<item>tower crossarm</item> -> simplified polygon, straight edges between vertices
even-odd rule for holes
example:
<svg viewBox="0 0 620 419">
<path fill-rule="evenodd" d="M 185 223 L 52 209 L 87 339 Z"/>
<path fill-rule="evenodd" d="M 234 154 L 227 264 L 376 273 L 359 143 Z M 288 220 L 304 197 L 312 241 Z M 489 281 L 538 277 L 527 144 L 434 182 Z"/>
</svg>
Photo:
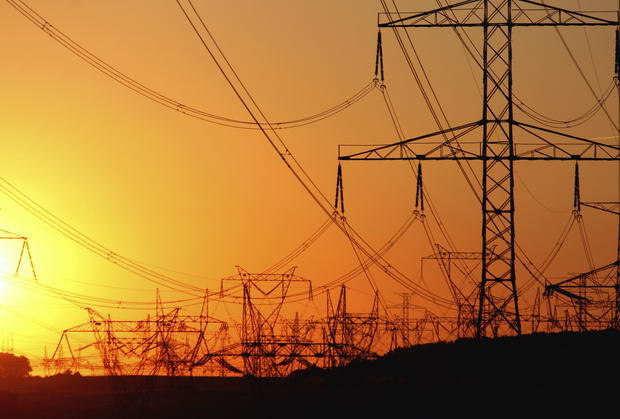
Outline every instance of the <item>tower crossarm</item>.
<svg viewBox="0 0 620 419">
<path fill-rule="evenodd" d="M 620 215 L 620 202 L 580 202 L 580 205 L 591 208 L 596 209 L 616 215 Z"/>
<path fill-rule="evenodd" d="M 542 0 L 464 0 L 428 11 L 416 13 L 386 13 L 379 16 L 379 28 L 434 28 L 479 27 L 482 33 L 481 63 L 482 77 L 482 114 L 479 121 L 383 146 L 339 146 L 339 160 L 480 160 L 482 168 L 481 185 L 482 238 L 481 277 L 477 310 L 476 337 L 509 333 L 521 334 L 521 326 L 516 278 L 514 170 L 514 162 L 521 160 L 587 160 L 620 161 L 620 147 L 609 145 L 516 121 L 513 103 L 513 28 L 518 27 L 570 27 L 609 27 L 618 25 L 618 12 L 588 12 L 572 11 L 544 4 Z M 434 137 L 439 137 L 438 142 L 432 143 Z M 617 305 L 620 312 L 620 296 Z"/>
<path fill-rule="evenodd" d="M 618 268 L 620 261 L 616 261 L 587 272 L 579 274 L 559 282 L 548 284 L 545 286 L 544 295 L 549 296 L 558 293 L 573 299 L 585 301 L 589 301 L 589 299 L 572 291 L 572 290 L 589 289 L 595 289 L 602 290 L 606 289 L 620 291 L 618 283 L 613 281 L 615 277 L 614 273 Z M 587 283 L 584 281 L 595 279 L 602 274 L 607 279 L 592 281 Z"/>
<path fill-rule="evenodd" d="M 442 260 L 446 259 L 461 260 L 479 260 L 483 257 L 481 252 L 456 252 L 444 251 L 438 252 L 428 256 L 421 258 L 424 260 Z"/>
<path fill-rule="evenodd" d="M 581 280 L 593 277 L 602 272 L 612 269 L 616 267 L 620 264 L 620 261 L 614 261 L 606 265 L 601 266 L 590 271 L 573 276 L 569 278 L 553 284 L 548 284 L 545 289 L 557 289 L 557 287 L 567 287 L 573 285 L 577 283 Z M 596 284 L 602 287 L 604 285 Z M 608 287 L 614 287 L 614 284 Z"/>
<path fill-rule="evenodd" d="M 452 129 L 439 131 L 395 143 L 383 145 L 339 145 L 339 160 L 478 160 L 517 161 L 521 160 L 536 161 L 571 161 L 575 160 L 588 161 L 620 161 L 620 146 L 607 144 L 515 121 L 512 126 L 520 129 L 520 134 L 525 135 L 529 139 L 523 141 L 515 140 L 512 145 L 512 153 L 504 153 L 496 155 L 483 154 L 483 143 L 480 139 L 473 141 L 458 140 L 474 131 L 483 123 L 479 122 L 462 125 Z M 443 134 L 450 134 L 451 138 L 447 141 L 428 141 Z M 499 124 L 508 124 L 508 121 L 495 121 Z"/>
<path fill-rule="evenodd" d="M 550 143 L 544 142 L 513 143 L 515 155 L 511 156 L 482 156 L 481 151 L 481 142 L 460 142 L 457 147 L 446 143 L 433 142 L 434 143 L 369 146 L 344 145 L 340 146 L 340 153 L 339 160 L 361 160 L 368 161 L 387 160 L 391 161 L 398 160 L 454 160 L 523 161 L 620 161 L 620 152 L 617 147 L 601 144 Z M 363 147 L 372 147 L 346 155 L 346 151 L 358 150 Z"/>
<path fill-rule="evenodd" d="M 383 13 L 379 15 L 379 27 L 470 27 L 495 26 L 613 26 L 618 25 L 618 15 L 616 11 L 605 11 L 577 12 L 528 0 L 512 1 L 511 11 L 512 17 L 509 21 L 505 19 L 505 13 L 504 2 L 500 2 L 498 7 L 491 5 L 492 9 L 489 14 L 489 18 L 485 23 L 484 14 L 484 0 L 467 0 L 428 11 L 403 14 Z"/>
<path fill-rule="evenodd" d="M 595 11 L 586 13 L 569 10 L 547 5 L 529 0 L 519 0 L 513 4 L 513 26 L 605 26 L 618 24 L 618 15 L 616 11 Z"/>
</svg>

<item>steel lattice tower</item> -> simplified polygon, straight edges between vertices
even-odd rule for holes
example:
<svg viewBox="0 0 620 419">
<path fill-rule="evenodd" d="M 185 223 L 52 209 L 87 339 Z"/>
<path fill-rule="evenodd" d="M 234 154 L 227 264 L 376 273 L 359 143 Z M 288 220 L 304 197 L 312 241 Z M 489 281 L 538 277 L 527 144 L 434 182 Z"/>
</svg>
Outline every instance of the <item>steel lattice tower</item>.
<svg viewBox="0 0 620 419">
<path fill-rule="evenodd" d="M 477 310 L 476 337 L 486 336 L 491 328 L 495 334 L 499 329 L 521 335 L 521 327 L 515 266 L 515 241 L 514 162 L 520 160 L 620 160 L 620 147 L 608 145 L 516 121 L 513 110 L 512 35 L 515 27 L 552 26 L 618 26 L 617 13 L 612 20 L 592 14 L 576 12 L 526 0 L 467 0 L 440 8 L 393 19 L 387 14 L 388 21 L 379 24 L 379 28 L 430 28 L 481 27 L 483 32 L 482 61 L 483 100 L 482 120 L 387 145 L 346 152 L 348 146 L 340 146 L 339 160 L 480 160 L 482 165 L 482 269 Z M 457 139 L 481 130 L 481 141 L 474 146 L 459 143 Z M 517 144 L 514 140 L 515 130 L 538 139 L 539 144 Z M 447 141 L 432 144 L 422 141 L 442 135 Z M 559 144 L 545 137 L 558 137 L 571 142 L 568 144 Z"/>
</svg>

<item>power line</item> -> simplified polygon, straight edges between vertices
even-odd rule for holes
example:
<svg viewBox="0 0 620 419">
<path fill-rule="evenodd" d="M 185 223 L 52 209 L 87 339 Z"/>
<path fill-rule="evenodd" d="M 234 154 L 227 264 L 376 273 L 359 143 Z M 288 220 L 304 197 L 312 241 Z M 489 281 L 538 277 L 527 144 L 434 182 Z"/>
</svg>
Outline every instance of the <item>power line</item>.
<svg viewBox="0 0 620 419">
<path fill-rule="evenodd" d="M 287 168 L 325 214 L 329 216 L 344 233 L 346 228 L 353 239 L 355 244 L 368 260 L 377 265 L 393 279 L 410 290 L 416 290 L 426 298 L 432 301 L 440 301 L 449 306 L 453 306 L 453 302 L 430 292 L 422 289 L 401 272 L 386 261 L 356 232 L 348 224 L 345 219 L 332 212 L 329 201 L 290 151 L 279 134 L 273 130 L 269 129 L 270 123 L 226 57 L 207 27 L 204 21 L 190 0 L 187 1 L 194 15 L 193 20 L 187 9 L 177 0 L 178 5 L 189 24 L 235 94 L 252 118 L 258 125 L 262 134 L 271 146 L 278 154 Z M 201 33 L 199 26 L 203 29 L 215 49 L 210 48 L 206 38 Z M 219 54 L 220 59 L 216 58 L 215 51 Z M 259 123 L 258 116 L 262 119 L 263 123 Z"/>
<path fill-rule="evenodd" d="M 185 104 L 153 89 L 134 79 L 101 59 L 53 25 L 22 0 L 6 0 L 10 5 L 32 23 L 69 51 L 94 68 L 115 81 L 142 96 L 165 107 L 194 118 L 211 123 L 232 128 L 258 130 L 258 122 L 240 120 L 210 113 Z M 373 91 L 376 82 L 372 80 L 349 97 L 329 108 L 314 114 L 290 120 L 270 123 L 269 129 L 276 130 L 295 128 L 315 123 L 334 116 L 357 103 Z"/>
</svg>

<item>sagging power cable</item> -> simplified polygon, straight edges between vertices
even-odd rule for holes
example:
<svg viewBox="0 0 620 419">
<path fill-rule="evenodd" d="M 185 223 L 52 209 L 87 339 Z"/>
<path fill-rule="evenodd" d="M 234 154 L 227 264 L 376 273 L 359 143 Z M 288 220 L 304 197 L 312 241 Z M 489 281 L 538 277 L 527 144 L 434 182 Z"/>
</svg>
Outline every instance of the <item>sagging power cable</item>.
<svg viewBox="0 0 620 419">
<path fill-rule="evenodd" d="M 129 76 L 103 60 L 84 47 L 52 24 L 22 0 L 6 0 L 10 5 L 31 22 L 66 49 L 94 68 L 115 81 L 142 96 L 163 106 L 188 116 L 207 122 L 232 128 L 258 130 L 257 122 L 240 120 L 211 113 L 183 103 L 149 87 Z M 271 122 L 269 128 L 278 130 L 295 128 L 315 123 L 334 116 L 358 102 L 372 92 L 374 87 L 374 81 L 370 81 L 352 95 L 336 105 L 314 114 L 286 121 Z"/>
<path fill-rule="evenodd" d="M 262 134 L 271 146 L 278 154 L 287 168 L 325 214 L 331 217 L 336 225 L 344 232 L 346 228 L 358 249 L 366 258 L 407 289 L 418 292 L 422 297 L 433 302 L 438 301 L 448 307 L 454 308 L 453 302 L 422 288 L 386 261 L 356 232 L 344 224 L 346 220 L 333 214 L 331 205 L 324 195 L 286 146 L 283 140 L 277 132 L 269 129 L 270 124 L 261 109 L 232 66 L 208 29 L 204 21 L 195 8 L 191 0 L 187 0 L 188 8 L 182 5 L 181 0 L 177 0 L 177 4 L 193 30 L 229 85 L 248 113 L 257 124 Z M 206 35 L 202 35 L 200 27 Z M 259 116 L 263 124 L 259 124 Z"/>
</svg>

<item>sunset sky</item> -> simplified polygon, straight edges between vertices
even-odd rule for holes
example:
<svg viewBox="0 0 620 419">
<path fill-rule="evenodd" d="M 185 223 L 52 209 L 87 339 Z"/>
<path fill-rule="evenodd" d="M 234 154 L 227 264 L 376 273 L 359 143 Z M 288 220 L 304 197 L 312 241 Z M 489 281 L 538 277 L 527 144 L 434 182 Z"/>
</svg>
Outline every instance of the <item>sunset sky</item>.
<svg viewBox="0 0 620 419">
<path fill-rule="evenodd" d="M 75 56 L 3 1 L 0 5 L 0 24 L 3 29 L 0 125 L 1 150 L 0 228 L 27 238 L 38 280 L 34 281 L 30 267 L 24 264 L 18 278 L 0 277 L 0 350 L 12 341 L 16 353 L 28 355 L 35 362 L 55 347 L 61 331 L 88 320 L 86 306 L 119 320 L 144 318 L 149 310 L 101 307 L 86 301 L 68 302 L 45 287 L 118 301 L 154 302 L 157 285 L 130 273 L 63 236 L 6 196 L 7 182 L 78 231 L 120 255 L 201 289 L 219 290 L 221 278 L 236 274 L 236 264 L 251 272 L 264 271 L 309 237 L 327 219 L 259 132 L 214 125 L 161 106 L 124 87 Z M 273 0 L 225 2 L 193 0 L 202 17 L 247 88 L 271 121 L 293 120 L 320 112 L 350 97 L 373 80 L 380 1 L 354 0 L 296 2 Z M 191 29 L 175 1 L 155 0 L 26 0 L 27 4 L 62 32 L 107 63 L 154 90 L 206 112 L 242 120 L 251 119 Z M 553 28 L 516 28 L 514 32 L 514 93 L 538 112 L 560 120 L 570 120 L 588 110 L 596 101 Z M 311 125 L 279 131 L 294 156 L 328 199 L 334 199 L 339 144 L 380 144 L 398 140 L 379 89 L 339 114 Z M 415 202 L 415 178 L 407 162 L 344 162 L 343 175 L 347 219 L 373 247 L 382 246 L 410 216 Z M 572 214 L 574 164 L 569 162 L 516 162 L 515 196 L 517 239 L 535 265 L 544 261 Z M 450 124 L 457 125 L 481 119 L 481 75 L 451 29 L 422 29 L 409 32 Z M 454 162 L 424 162 L 424 184 L 459 251 L 480 251 L 480 207 Z M 408 139 L 437 129 L 391 32 L 383 29 L 385 83 Z M 597 96 L 613 82 L 615 28 L 563 28 L 561 32 Z M 334 225 L 294 263 L 298 273 L 318 287 L 355 268 L 358 263 L 349 241 Z M 420 274 L 420 258 L 433 253 L 422 225 L 415 223 L 385 258 L 419 284 L 447 297 L 444 280 L 431 265 Z M 582 201 L 619 201 L 618 164 L 585 162 L 580 165 Z M 597 267 L 615 260 L 618 229 L 617 217 L 583 208 L 583 215 Z M 551 279 L 589 270 L 577 228 L 546 273 Z M 601 111 L 584 124 L 565 132 L 616 145 L 618 133 Z M 352 310 L 369 310 L 373 293 L 364 274 L 350 281 Z M 579 10 L 618 10 L 617 0 L 551 0 L 546 3 Z M 374 276 L 388 305 L 399 305 L 403 288 L 376 270 Z M 9 274 L 15 267 L 21 240 L 2 240 L 0 268 Z M 436 0 L 397 1 L 401 12 L 436 8 Z M 605 108 L 618 125 L 618 95 L 614 89 Z M 213 304 L 214 317 L 234 317 L 235 309 Z M 187 295 L 159 287 L 164 300 L 188 299 Z M 413 296 L 413 302 L 443 315 L 452 315 Z M 467 31 L 479 44 L 481 32 L 476 28 Z M 436 241 L 445 246 L 435 224 L 431 223 Z M 528 281 L 529 275 L 520 268 L 518 281 Z M 292 310 L 312 310 L 301 303 Z M 532 121 L 517 113 L 518 120 Z M 315 302 L 322 309 L 323 297 Z"/>
</svg>

